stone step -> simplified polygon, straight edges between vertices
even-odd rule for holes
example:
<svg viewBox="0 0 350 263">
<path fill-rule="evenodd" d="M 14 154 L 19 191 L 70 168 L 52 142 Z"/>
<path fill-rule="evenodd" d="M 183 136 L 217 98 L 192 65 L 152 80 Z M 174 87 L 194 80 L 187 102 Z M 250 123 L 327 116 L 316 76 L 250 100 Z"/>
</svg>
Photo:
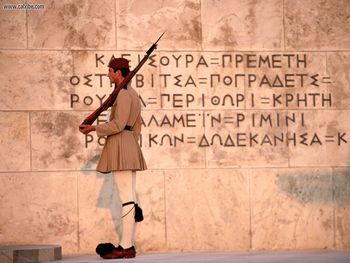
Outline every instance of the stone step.
<svg viewBox="0 0 350 263">
<path fill-rule="evenodd" d="M 4 246 L 0 246 L 0 263 L 29 263 L 50 261 L 62 259 L 62 250 L 61 246 L 57 245 L 8 245 Z"/>
</svg>

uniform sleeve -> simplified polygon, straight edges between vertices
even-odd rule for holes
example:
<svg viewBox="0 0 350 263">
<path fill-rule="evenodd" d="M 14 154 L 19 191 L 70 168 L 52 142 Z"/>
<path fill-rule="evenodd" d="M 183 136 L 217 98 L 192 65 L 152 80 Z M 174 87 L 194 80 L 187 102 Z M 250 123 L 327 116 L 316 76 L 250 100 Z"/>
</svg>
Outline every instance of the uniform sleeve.
<svg viewBox="0 0 350 263">
<path fill-rule="evenodd" d="M 98 137 L 100 137 L 112 135 L 120 132 L 123 131 L 128 121 L 131 108 L 131 98 L 127 91 L 126 91 L 122 89 L 119 93 L 115 103 L 117 103 L 115 111 L 111 121 L 105 124 L 99 125 L 96 126 L 96 132 Z"/>
</svg>

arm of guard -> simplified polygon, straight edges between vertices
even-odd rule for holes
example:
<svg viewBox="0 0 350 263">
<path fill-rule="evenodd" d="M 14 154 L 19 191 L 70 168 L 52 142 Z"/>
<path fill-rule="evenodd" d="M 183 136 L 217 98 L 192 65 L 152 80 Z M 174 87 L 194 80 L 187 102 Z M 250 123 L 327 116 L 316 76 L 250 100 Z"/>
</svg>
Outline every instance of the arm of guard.
<svg viewBox="0 0 350 263">
<path fill-rule="evenodd" d="M 115 111 L 111 121 L 105 124 L 99 125 L 96 126 L 96 132 L 98 137 L 108 136 L 111 135 L 116 134 L 124 130 L 124 129 L 129 118 L 129 116 L 131 108 L 131 100 L 130 96 L 126 91 L 122 89 L 119 93 L 115 103 L 117 103 Z"/>
</svg>

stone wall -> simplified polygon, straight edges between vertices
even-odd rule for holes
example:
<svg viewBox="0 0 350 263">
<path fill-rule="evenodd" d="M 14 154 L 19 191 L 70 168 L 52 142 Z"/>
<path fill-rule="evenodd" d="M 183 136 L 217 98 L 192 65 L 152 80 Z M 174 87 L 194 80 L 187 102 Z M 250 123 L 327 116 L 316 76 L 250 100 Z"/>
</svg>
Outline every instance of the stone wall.
<svg viewBox="0 0 350 263">
<path fill-rule="evenodd" d="M 120 205 L 111 175 L 101 175 L 94 170 L 103 144 L 95 135 L 86 137 L 79 133 L 77 127 L 88 114 L 92 112 L 111 91 L 106 74 L 106 65 L 112 56 L 125 56 L 133 67 L 162 32 L 166 32 L 156 51 L 132 82 L 143 103 L 143 129 L 141 145 L 150 170 L 140 172 L 137 180 L 138 196 L 146 218 L 137 228 L 137 244 L 139 252 L 160 251 L 224 251 L 298 249 L 350 249 L 350 5 L 348 0 L 219 0 L 69 1 L 36 1 L 44 8 L 12 10 L 6 5 L 17 1 L 2 0 L 0 14 L 0 81 L 1 85 L 0 108 L 0 212 L 0 244 L 62 244 L 64 254 L 93 253 L 98 242 L 117 242 L 120 229 Z M 107 119 L 104 113 L 98 121 L 103 122 Z"/>
</svg>

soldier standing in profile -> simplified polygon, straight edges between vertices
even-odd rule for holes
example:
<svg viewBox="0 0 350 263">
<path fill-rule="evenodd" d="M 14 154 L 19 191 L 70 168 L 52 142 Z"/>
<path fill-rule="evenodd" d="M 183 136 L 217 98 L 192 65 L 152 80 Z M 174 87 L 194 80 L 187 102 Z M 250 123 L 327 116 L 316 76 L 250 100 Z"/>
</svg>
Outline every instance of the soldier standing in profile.
<svg viewBox="0 0 350 263">
<path fill-rule="evenodd" d="M 106 259 L 127 258 L 135 258 L 136 252 L 134 245 L 134 238 L 135 222 L 143 220 L 142 211 L 138 206 L 136 200 L 136 171 L 145 170 L 147 167 L 141 150 L 138 141 L 141 130 L 141 104 L 137 93 L 131 86 L 124 86 L 119 92 L 117 98 L 112 107 L 109 122 L 99 125 L 89 125 L 83 124 L 79 126 L 79 130 L 85 134 L 96 131 L 98 137 L 106 136 L 107 138 L 98 164 L 96 170 L 102 173 L 107 173 L 111 172 L 115 180 L 121 201 L 123 202 L 122 233 L 119 245 L 116 247 L 110 243 L 97 245 L 96 252 L 102 257 Z M 123 58 L 115 58 L 110 61 L 108 75 L 110 81 L 116 85 L 120 84 L 129 72 L 129 61 Z"/>
</svg>

